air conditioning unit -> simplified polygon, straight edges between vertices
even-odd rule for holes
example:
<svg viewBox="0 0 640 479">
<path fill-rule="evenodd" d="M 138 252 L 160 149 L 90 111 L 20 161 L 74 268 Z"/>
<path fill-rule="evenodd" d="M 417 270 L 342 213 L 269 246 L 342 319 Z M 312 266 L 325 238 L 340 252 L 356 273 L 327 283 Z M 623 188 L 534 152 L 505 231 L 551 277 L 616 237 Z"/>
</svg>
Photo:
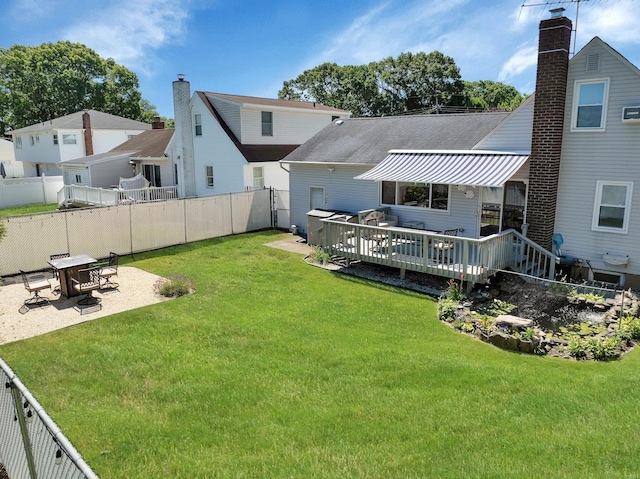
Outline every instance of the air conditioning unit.
<svg viewBox="0 0 640 479">
<path fill-rule="evenodd" d="M 640 122 L 640 106 L 630 106 L 628 107 L 623 107 L 622 114 L 622 122 Z"/>
</svg>

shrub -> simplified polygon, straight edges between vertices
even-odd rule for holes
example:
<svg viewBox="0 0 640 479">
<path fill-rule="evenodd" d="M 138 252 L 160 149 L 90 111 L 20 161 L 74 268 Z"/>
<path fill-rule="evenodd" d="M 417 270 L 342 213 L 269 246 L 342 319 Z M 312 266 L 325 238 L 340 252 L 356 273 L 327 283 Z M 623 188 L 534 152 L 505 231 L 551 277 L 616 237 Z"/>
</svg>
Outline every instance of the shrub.
<svg viewBox="0 0 640 479">
<path fill-rule="evenodd" d="M 621 348 L 621 343 L 620 339 L 614 336 L 607 336 L 603 337 L 593 337 L 588 340 L 589 349 L 593 355 L 594 359 L 601 360 L 609 360 L 617 358 L 620 356 Z"/>
<path fill-rule="evenodd" d="M 450 279 L 448 288 L 443 293 L 441 297 L 455 301 L 461 301 L 465 299 L 465 295 L 462 288 L 462 283 L 457 283 L 454 279 Z"/>
<path fill-rule="evenodd" d="M 532 341 L 537 338 L 536 330 L 530 327 L 529 327 L 524 330 L 524 331 L 520 333 L 520 339 L 526 341 Z"/>
<path fill-rule="evenodd" d="M 178 297 L 189 294 L 193 289 L 194 284 L 193 280 L 183 275 L 176 274 L 165 280 L 162 280 L 158 286 L 158 291 L 162 296 L 169 297 Z"/>
<path fill-rule="evenodd" d="M 320 247 L 318 246 L 314 246 L 309 258 L 311 262 L 316 263 L 321 265 L 325 265 L 329 263 L 331 258 L 329 254 Z"/>
<path fill-rule="evenodd" d="M 454 319 L 459 306 L 459 302 L 446 298 L 442 298 L 438 301 L 437 308 L 437 313 L 440 320 L 450 321 Z"/>
<path fill-rule="evenodd" d="M 627 339 L 640 340 L 640 318 L 636 318 L 628 316 L 621 318 L 619 330 L 620 334 Z"/>
<path fill-rule="evenodd" d="M 568 351 L 571 356 L 577 358 L 582 358 L 586 356 L 588 349 L 588 340 L 585 339 L 574 333 L 570 338 L 567 345 Z"/>
</svg>

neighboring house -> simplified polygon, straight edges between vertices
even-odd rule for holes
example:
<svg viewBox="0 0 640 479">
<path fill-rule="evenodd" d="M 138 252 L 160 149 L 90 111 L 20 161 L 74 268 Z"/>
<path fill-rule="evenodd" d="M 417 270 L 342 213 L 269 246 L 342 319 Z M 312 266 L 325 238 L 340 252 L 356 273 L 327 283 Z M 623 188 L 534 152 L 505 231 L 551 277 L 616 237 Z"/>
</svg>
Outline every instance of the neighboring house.
<svg viewBox="0 0 640 479">
<path fill-rule="evenodd" d="M 315 208 L 353 212 L 373 208 L 388 207 L 389 213 L 399 217 L 399 223 L 420 224 L 425 229 L 440 231 L 450 228 L 464 228 L 463 236 L 477 238 L 510 228 L 521 230 L 542 247 L 556 252 L 560 241 L 564 264 L 575 264 L 576 276 L 640 288 L 640 213 L 640 188 L 633 186 L 640 177 L 640 71 L 597 36 L 569 61 L 571 21 L 561 15 L 541 22 L 536 93 L 515 111 L 491 123 L 489 114 L 359 119 L 335 122 L 281 161 L 290 168 L 291 221 L 304 232 L 307 222 L 306 212 Z"/>
<path fill-rule="evenodd" d="M 349 118 L 349 112 L 311 102 L 294 101 L 262 98 L 197 91 L 191 96 L 189 82 L 180 77 L 173 85 L 176 138 L 172 145 L 176 165 L 178 189 L 183 197 L 212 195 L 268 187 L 284 190 L 288 189 L 289 182 L 287 173 L 278 162 L 336 118 Z"/>
<path fill-rule="evenodd" d="M 0 169 L 4 172 L 2 177 L 7 178 L 15 178 L 24 176 L 23 166 L 22 163 L 15 161 L 15 156 L 12 142 L 4 139 L 0 139 L 0 164 L 2 165 Z"/>
<path fill-rule="evenodd" d="M 17 161 L 22 162 L 25 176 L 62 175 L 60 165 L 63 161 L 106 152 L 146 130 L 150 130 L 152 125 L 93 110 L 86 110 L 8 132 L 13 138 L 15 157 Z"/>
<path fill-rule="evenodd" d="M 170 150 L 170 144 L 174 135 L 174 130 L 157 127 L 154 122 L 154 129 L 145 131 L 107 152 L 64 161 L 61 164 L 65 185 L 80 185 L 97 188 L 110 188 L 118 186 L 120 178 L 129 178 L 141 173 L 148 181 L 150 185 L 155 187 L 176 185 L 172 161 L 167 154 Z"/>
</svg>

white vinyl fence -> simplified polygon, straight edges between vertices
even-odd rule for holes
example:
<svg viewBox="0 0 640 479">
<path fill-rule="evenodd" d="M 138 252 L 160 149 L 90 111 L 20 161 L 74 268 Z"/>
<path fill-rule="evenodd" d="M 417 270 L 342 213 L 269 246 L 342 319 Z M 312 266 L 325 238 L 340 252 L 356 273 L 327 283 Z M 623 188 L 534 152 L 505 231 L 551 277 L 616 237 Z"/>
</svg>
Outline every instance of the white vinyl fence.
<svg viewBox="0 0 640 479">
<path fill-rule="evenodd" d="M 18 178 L 12 179 L 2 179 L 0 176 L 0 208 L 31 204 L 44 203 L 48 204 L 57 202 L 57 192 L 63 188 L 63 176 L 55 176 L 49 177 L 43 176 L 41 177 Z"/>
<path fill-rule="evenodd" d="M 6 235 L 0 243 L 0 275 L 13 275 L 23 271 L 36 271 L 49 268 L 48 262 L 50 255 L 67 252 L 72 255 L 87 254 L 95 258 L 106 258 L 111 251 L 123 255 L 211 238 L 254 231 L 274 226 L 272 213 L 273 191 L 268 189 L 206 197 L 83 209 L 75 209 L 5 218 Z"/>
<path fill-rule="evenodd" d="M 97 479 L 97 475 L 93 472 L 62 432 L 5 362 L 0 358 L 0 382 L 2 386 L 0 393 L 0 462 L 4 467 L 9 478 L 90 479 Z"/>
</svg>

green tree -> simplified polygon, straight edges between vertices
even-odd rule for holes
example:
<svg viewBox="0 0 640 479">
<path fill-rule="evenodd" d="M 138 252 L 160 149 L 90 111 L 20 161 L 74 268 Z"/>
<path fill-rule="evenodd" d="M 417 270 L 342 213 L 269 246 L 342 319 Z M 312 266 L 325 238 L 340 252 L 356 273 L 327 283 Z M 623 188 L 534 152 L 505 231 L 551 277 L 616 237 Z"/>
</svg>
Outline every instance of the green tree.
<svg viewBox="0 0 640 479">
<path fill-rule="evenodd" d="M 314 101 L 327 105 L 351 111 L 354 116 L 382 116 L 432 108 L 436 105 L 448 105 L 462 97 L 462 85 L 458 68 L 453 59 L 439 52 L 425 53 L 402 53 L 397 58 L 389 57 L 379 62 L 373 62 L 366 65 L 355 65 L 340 66 L 334 63 L 326 63 L 304 72 L 293 80 L 285 81 L 279 93 L 280 98 L 288 99 Z"/>
<path fill-rule="evenodd" d="M 512 110 L 518 107 L 526 98 L 514 87 L 500 82 L 496 82 L 489 80 L 472 81 L 463 81 L 464 103 L 465 106 L 477 107 L 485 109 L 495 109 Z"/>
<path fill-rule="evenodd" d="M 142 119 L 141 100 L 138 78 L 135 73 L 118 64 L 112 59 L 103 59 L 94 51 L 79 43 L 57 42 L 33 47 L 20 45 L 15 45 L 8 49 L 0 48 L 0 133 L 62 116 L 85 109 L 94 109 L 137 120 Z"/>
</svg>

